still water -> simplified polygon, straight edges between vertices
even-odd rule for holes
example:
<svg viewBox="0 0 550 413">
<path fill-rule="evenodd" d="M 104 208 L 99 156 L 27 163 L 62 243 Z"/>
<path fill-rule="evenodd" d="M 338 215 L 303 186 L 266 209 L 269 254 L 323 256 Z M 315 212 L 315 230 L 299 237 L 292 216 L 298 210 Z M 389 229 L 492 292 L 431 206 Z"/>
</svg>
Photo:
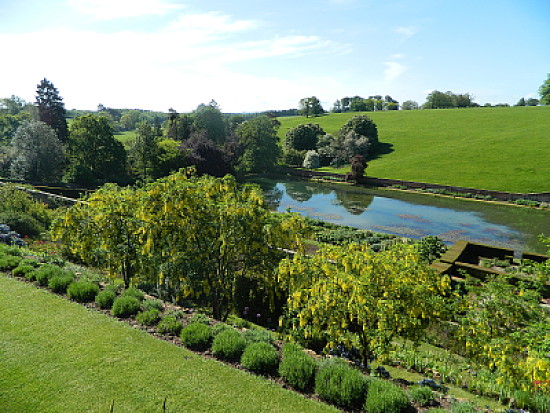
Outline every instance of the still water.
<svg viewBox="0 0 550 413">
<path fill-rule="evenodd" d="M 438 236 L 449 245 L 460 239 L 509 248 L 519 252 L 526 251 L 546 253 L 546 249 L 538 238 L 539 233 L 550 237 L 550 210 L 540 210 L 426 195 L 393 191 L 300 181 L 271 180 L 262 178 L 254 182 L 261 185 L 274 208 L 281 212 L 288 210 L 307 216 L 337 224 L 418 239 L 430 235 Z"/>
</svg>

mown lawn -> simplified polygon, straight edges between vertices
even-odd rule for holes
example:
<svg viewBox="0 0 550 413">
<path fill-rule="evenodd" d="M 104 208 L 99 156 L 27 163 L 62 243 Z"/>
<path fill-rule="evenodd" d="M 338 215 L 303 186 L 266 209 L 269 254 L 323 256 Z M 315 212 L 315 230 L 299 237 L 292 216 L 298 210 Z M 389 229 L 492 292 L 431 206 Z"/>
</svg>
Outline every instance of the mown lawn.
<svg viewBox="0 0 550 413">
<path fill-rule="evenodd" d="M 108 412 L 114 399 L 114 412 L 161 412 L 166 397 L 166 412 L 325 412 L 336 411 L 328 406 L 308 400 L 262 378 L 225 366 L 218 362 L 197 356 L 182 348 L 160 340 L 130 326 L 28 284 L 0 275 L 0 355 L 2 362 L 0 369 L 0 412 Z"/>
<path fill-rule="evenodd" d="M 383 153 L 370 161 L 366 173 L 371 176 L 477 188 L 526 193 L 550 191 L 550 106 L 539 107 L 481 108 L 437 110 L 395 111 L 369 112 L 365 113 L 377 124 Z M 358 113 L 343 113 L 324 116 L 316 118 L 290 117 L 278 118 L 282 122 L 278 133 L 281 140 L 290 128 L 305 122 L 319 123 L 327 133 L 334 133 L 351 117 Z M 339 171 L 348 172 L 348 166 Z"/>
</svg>

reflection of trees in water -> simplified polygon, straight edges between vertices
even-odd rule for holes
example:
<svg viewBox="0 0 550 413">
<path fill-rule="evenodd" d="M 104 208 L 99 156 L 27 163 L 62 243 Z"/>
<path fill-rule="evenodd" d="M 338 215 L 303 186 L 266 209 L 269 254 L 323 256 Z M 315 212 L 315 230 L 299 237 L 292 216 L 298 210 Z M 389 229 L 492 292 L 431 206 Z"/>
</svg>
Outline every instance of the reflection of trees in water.
<svg viewBox="0 0 550 413">
<path fill-rule="evenodd" d="M 361 215 L 370 205 L 374 199 L 374 196 L 356 192 L 344 191 L 335 191 L 336 197 L 340 204 L 350 213 L 354 215 Z"/>
<path fill-rule="evenodd" d="M 316 185 L 314 186 L 305 182 L 286 182 L 284 184 L 286 193 L 295 201 L 300 202 L 304 202 L 309 200 L 315 194 L 327 194 L 331 193 L 331 189 Z"/>
</svg>

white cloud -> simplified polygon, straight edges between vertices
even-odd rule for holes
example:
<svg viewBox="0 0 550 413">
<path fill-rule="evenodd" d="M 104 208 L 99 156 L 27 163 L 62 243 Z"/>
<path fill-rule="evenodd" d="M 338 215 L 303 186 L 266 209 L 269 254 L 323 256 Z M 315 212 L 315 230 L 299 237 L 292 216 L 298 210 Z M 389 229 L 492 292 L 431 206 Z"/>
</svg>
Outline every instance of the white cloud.
<svg viewBox="0 0 550 413">
<path fill-rule="evenodd" d="M 419 28 L 415 26 L 403 26 L 394 30 L 394 32 L 400 35 L 404 40 L 409 38 L 415 35 L 419 30 Z"/>
<path fill-rule="evenodd" d="M 391 62 L 383 62 L 386 66 L 385 73 L 384 71 L 384 76 L 386 81 L 392 81 L 396 79 L 402 75 L 407 69 L 407 67 L 397 62 L 389 61 Z"/>
<path fill-rule="evenodd" d="M 394 54 L 390 57 L 393 59 L 402 59 L 406 56 L 405 55 L 397 53 L 398 54 Z"/>
<path fill-rule="evenodd" d="M 83 14 L 90 15 L 98 19 L 105 20 L 136 17 L 148 15 L 164 15 L 172 11 L 183 8 L 181 5 L 173 4 L 166 0 L 67 0 L 68 6 Z"/>
</svg>

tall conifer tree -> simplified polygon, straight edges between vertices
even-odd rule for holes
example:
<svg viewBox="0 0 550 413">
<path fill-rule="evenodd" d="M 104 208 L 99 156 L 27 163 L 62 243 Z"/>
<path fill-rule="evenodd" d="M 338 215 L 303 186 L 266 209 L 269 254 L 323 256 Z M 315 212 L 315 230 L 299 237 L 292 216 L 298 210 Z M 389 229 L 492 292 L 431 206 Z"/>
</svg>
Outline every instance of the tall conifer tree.
<svg viewBox="0 0 550 413">
<path fill-rule="evenodd" d="M 36 104 L 38 108 L 39 120 L 49 125 L 55 130 L 60 141 L 66 143 L 68 139 L 68 126 L 66 120 L 66 111 L 62 99 L 53 83 L 44 78 L 37 86 Z"/>
</svg>

